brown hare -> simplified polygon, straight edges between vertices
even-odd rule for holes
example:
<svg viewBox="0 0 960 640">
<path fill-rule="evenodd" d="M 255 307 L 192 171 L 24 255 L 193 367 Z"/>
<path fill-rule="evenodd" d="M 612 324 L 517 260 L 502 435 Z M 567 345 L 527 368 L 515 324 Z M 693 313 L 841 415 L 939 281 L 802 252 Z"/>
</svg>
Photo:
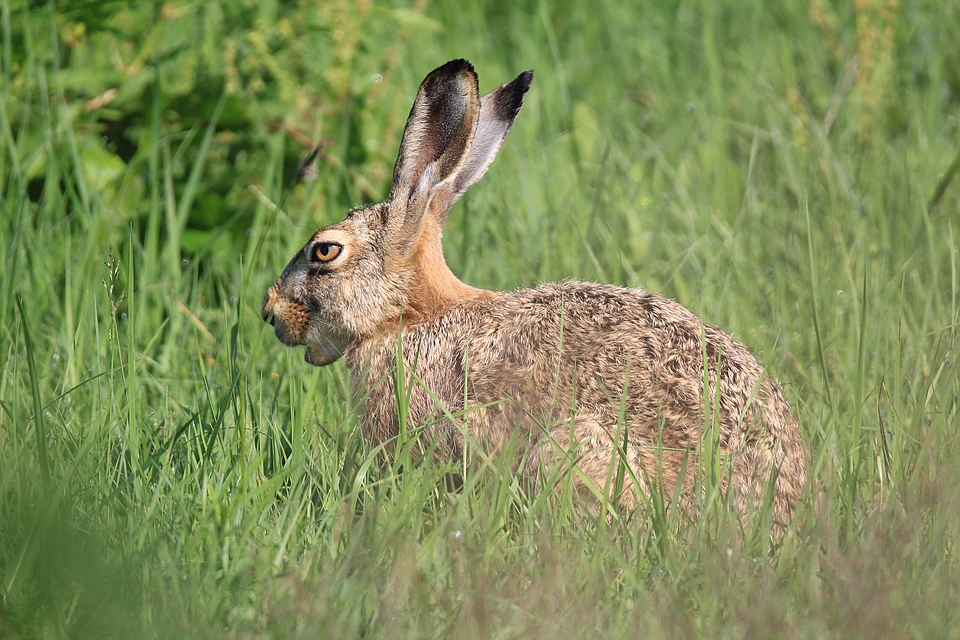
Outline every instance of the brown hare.
<svg viewBox="0 0 960 640">
<path fill-rule="evenodd" d="M 421 437 L 441 460 L 459 461 L 473 445 L 492 457 L 506 446 L 524 463 L 521 473 L 542 488 L 566 469 L 579 495 L 588 502 L 610 499 L 629 511 L 642 510 L 655 490 L 694 517 L 710 456 L 722 466 L 719 483 L 742 516 L 771 496 L 778 528 L 789 519 L 805 481 L 805 456 L 797 423 L 781 391 L 744 346 L 674 301 L 637 289 L 572 281 L 509 292 L 486 291 L 461 283 L 446 266 L 441 245 L 441 228 L 453 203 L 488 169 L 516 117 L 534 74 L 529 71 L 481 98 L 476 74 L 467 60 L 454 60 L 431 72 L 423 81 L 406 124 L 389 194 L 384 202 L 352 211 L 343 221 L 317 231 L 266 293 L 261 313 L 284 345 L 306 345 L 306 362 L 322 367 L 344 356 L 363 404 L 362 424 L 367 437 L 376 444 L 393 442 L 400 430 L 394 382 L 402 370 L 409 399 L 405 424 L 423 426 Z"/>
</svg>

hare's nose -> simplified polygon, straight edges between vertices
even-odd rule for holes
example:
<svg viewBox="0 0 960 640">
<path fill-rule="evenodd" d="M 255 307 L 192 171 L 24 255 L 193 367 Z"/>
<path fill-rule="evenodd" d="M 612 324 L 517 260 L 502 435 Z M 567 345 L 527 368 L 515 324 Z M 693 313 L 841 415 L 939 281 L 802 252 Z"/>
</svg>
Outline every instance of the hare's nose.
<svg viewBox="0 0 960 640">
<path fill-rule="evenodd" d="M 261 311 L 261 316 L 263 320 L 271 325 L 275 325 L 275 320 L 273 310 L 277 300 L 276 288 L 273 285 L 266 293 Z"/>
</svg>

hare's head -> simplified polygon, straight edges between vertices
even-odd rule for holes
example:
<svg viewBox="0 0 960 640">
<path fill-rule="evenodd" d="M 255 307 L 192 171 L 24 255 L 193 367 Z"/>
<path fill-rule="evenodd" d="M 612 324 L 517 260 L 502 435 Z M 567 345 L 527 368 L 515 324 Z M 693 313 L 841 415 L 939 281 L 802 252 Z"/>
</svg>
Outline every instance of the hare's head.
<svg viewBox="0 0 960 640">
<path fill-rule="evenodd" d="M 445 265 L 440 244 L 441 228 L 451 206 L 463 192 L 483 175 L 501 145 L 519 111 L 534 74 L 530 70 L 480 99 L 477 78 L 472 66 L 465 60 L 454 60 L 431 72 L 423 81 L 406 124 L 388 198 L 384 202 L 353 211 L 341 222 L 318 230 L 302 250 L 295 255 L 265 297 L 262 309 L 264 320 L 274 325 L 277 337 L 287 345 L 306 345 L 306 362 L 321 366 L 336 361 L 353 341 L 372 335 L 402 318 L 415 320 L 435 314 L 451 304 L 483 293 L 458 281 Z"/>
</svg>

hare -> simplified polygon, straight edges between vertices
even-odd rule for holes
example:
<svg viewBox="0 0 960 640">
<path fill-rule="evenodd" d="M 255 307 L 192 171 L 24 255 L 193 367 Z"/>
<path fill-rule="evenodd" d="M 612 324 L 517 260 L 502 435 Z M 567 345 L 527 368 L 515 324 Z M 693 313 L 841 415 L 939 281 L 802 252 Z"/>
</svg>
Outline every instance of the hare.
<svg viewBox="0 0 960 640">
<path fill-rule="evenodd" d="M 523 462 L 514 467 L 537 487 L 558 482 L 564 462 L 578 496 L 593 504 L 616 504 L 633 512 L 648 506 L 655 491 L 694 518 L 710 455 L 722 465 L 720 484 L 742 516 L 771 496 L 775 522 L 787 523 L 805 482 L 805 455 L 797 422 L 779 387 L 743 345 L 673 301 L 640 289 L 570 281 L 510 292 L 487 291 L 464 284 L 447 268 L 441 246 L 441 228 L 453 203 L 486 172 L 518 114 L 533 77 L 532 70 L 480 98 L 477 75 L 467 60 L 454 60 L 431 72 L 421 84 L 405 128 L 387 200 L 350 212 L 343 221 L 317 231 L 266 293 L 261 313 L 284 345 L 306 345 L 305 361 L 322 367 L 344 356 L 362 405 L 362 427 L 373 444 L 392 443 L 401 431 L 394 382 L 402 379 L 408 399 L 405 424 L 422 426 L 421 437 L 441 460 L 458 461 L 475 445 L 491 457 L 507 448 Z"/>
</svg>

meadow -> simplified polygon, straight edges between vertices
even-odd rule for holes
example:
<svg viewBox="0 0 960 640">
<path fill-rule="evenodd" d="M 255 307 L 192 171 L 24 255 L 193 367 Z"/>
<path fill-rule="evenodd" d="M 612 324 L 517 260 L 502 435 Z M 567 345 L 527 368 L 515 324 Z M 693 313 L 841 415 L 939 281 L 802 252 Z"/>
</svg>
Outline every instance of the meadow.
<svg viewBox="0 0 960 640">
<path fill-rule="evenodd" d="M 0 2 L 0 638 L 562 638 L 567 637 L 960 638 L 960 339 L 960 47 L 960 3 L 956 0 L 718 0 L 493 0 L 476 4 L 445 0 L 332 0 L 142 3 L 107 0 Z M 722 500 L 711 501 L 694 524 L 661 512 L 647 519 L 585 516 L 569 501 L 528 494 L 503 462 L 481 465 L 450 491 L 442 467 L 400 449 L 386 465 L 362 436 L 345 366 L 309 367 L 301 350 L 283 347 L 259 316 L 262 294 L 315 229 L 386 195 L 404 121 L 420 81 L 429 70 L 460 56 L 476 65 L 483 94 L 531 67 L 536 75 L 517 122 L 488 174 L 455 206 L 445 227 L 444 252 L 455 275 L 476 287 L 506 289 L 571 278 L 641 287 L 676 300 L 744 342 L 785 389 L 810 452 L 808 488 L 786 536 L 772 539 L 761 515 L 738 524 Z M 320 141 L 315 176 L 297 182 L 298 163 Z"/>
</svg>

